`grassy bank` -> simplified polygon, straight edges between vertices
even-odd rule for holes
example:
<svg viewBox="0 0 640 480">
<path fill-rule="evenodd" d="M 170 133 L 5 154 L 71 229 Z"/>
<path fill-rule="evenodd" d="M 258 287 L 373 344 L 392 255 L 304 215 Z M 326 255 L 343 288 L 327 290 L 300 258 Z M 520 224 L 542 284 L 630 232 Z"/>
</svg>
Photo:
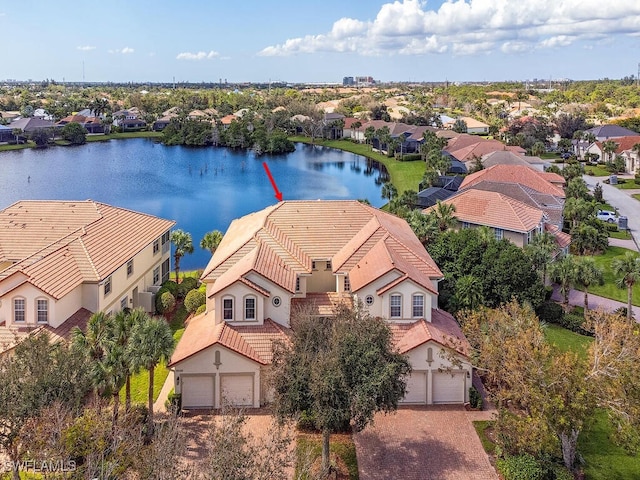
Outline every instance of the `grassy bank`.
<svg viewBox="0 0 640 480">
<path fill-rule="evenodd" d="M 425 163 L 421 161 L 401 162 L 382 154 L 372 151 L 369 145 L 356 143 L 346 140 L 328 140 L 316 139 L 313 144 L 334 148 L 364 156 L 380 163 L 384 165 L 388 172 L 392 183 L 397 189 L 399 193 L 409 190 L 418 191 L 418 187 L 425 170 Z M 311 139 L 303 136 L 290 137 L 290 141 L 312 144 Z"/>
<path fill-rule="evenodd" d="M 625 303 L 627 302 L 627 290 L 616 287 L 616 278 L 613 273 L 612 264 L 613 260 L 617 258 L 623 258 L 626 253 L 632 251 L 621 247 L 609 247 L 605 253 L 594 257 L 596 264 L 603 269 L 604 285 L 595 285 L 589 288 L 589 293 L 605 297 Z M 640 305 L 640 289 L 634 287 L 632 301 L 633 305 Z M 637 255 L 637 251 L 632 253 Z"/>
<path fill-rule="evenodd" d="M 162 133 L 153 131 L 142 131 L 138 132 L 132 132 L 114 133 L 107 135 L 87 135 L 86 139 L 87 143 L 105 141 L 115 139 L 146 138 L 155 138 L 162 137 Z"/>
<path fill-rule="evenodd" d="M 14 145 L 10 144 L 2 145 L 0 145 L 0 152 L 4 151 L 8 151 L 19 150 L 35 147 L 35 144 L 31 142 L 26 142 L 28 143 Z"/>
</svg>

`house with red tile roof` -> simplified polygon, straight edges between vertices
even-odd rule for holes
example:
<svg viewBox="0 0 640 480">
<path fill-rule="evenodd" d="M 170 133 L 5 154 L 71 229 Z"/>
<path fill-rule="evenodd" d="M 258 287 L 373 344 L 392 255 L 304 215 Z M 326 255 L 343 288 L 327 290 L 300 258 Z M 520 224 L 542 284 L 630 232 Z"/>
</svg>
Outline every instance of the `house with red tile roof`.
<svg viewBox="0 0 640 480">
<path fill-rule="evenodd" d="M 503 183 L 512 183 L 524 185 L 538 192 L 555 196 L 561 198 L 565 198 L 563 187 L 566 182 L 562 176 L 551 172 L 541 172 L 531 167 L 520 165 L 508 165 L 498 164 L 466 176 L 459 189 L 462 190 L 468 188 L 482 181 L 487 181 Z"/>
<path fill-rule="evenodd" d="M 640 171 L 640 151 L 634 149 L 635 145 L 640 145 L 640 135 L 632 135 L 628 136 L 607 139 L 616 143 L 616 148 L 613 155 L 622 157 L 625 161 L 625 169 L 626 173 L 635 174 Z M 605 141 L 597 141 L 591 144 L 585 151 L 585 153 L 597 154 L 599 159 L 605 159 L 605 155 L 603 151 L 603 143 Z"/>
<path fill-rule="evenodd" d="M 270 400 L 270 392 L 265 380 L 268 374 L 273 341 L 287 342 L 291 331 L 291 318 L 298 309 L 310 309 L 318 315 L 332 315 L 337 304 L 360 304 L 372 315 L 387 319 L 392 326 L 397 347 L 409 355 L 414 366 L 405 403 L 461 403 L 468 401 L 471 367 L 469 362 L 466 342 L 454 318 L 437 308 L 438 284 L 443 275 L 407 223 L 398 217 L 355 201 L 285 201 L 238 219 L 232 223 L 200 278 L 206 285 L 206 312 L 190 321 L 168 365 L 174 371 L 175 391 L 181 393 L 183 408 L 218 408 L 226 404 L 257 408 Z"/>
<path fill-rule="evenodd" d="M 0 211 L 0 330 L 7 332 L 26 332 L 42 327 L 52 329 L 51 333 L 64 337 L 69 324 L 83 324 L 92 312 L 116 313 L 124 308 L 145 307 L 149 312 L 154 310 L 151 290 L 169 277 L 170 255 L 169 232 L 175 222 L 93 201 L 20 201 Z"/>
</svg>

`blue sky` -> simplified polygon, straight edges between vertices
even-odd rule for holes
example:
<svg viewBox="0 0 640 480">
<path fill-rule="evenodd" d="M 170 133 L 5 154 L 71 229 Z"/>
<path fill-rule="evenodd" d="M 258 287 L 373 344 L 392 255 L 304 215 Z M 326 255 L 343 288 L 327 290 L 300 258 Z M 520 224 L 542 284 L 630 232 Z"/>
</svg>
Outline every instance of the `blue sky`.
<svg viewBox="0 0 640 480">
<path fill-rule="evenodd" d="M 381 81 L 424 81 L 523 80 L 535 78 L 565 78 L 578 79 L 619 78 L 636 73 L 640 59 L 640 0 L 484 0 L 420 1 L 328 0 L 318 1 L 262 0 L 226 1 L 110 0 L 106 2 L 22 0 L 0 3 L 0 31 L 4 32 L 0 56 L 0 79 L 46 79 L 81 81 L 84 72 L 85 81 L 200 81 L 259 82 L 276 81 L 299 82 L 341 82 L 344 76 L 370 75 Z"/>
</svg>

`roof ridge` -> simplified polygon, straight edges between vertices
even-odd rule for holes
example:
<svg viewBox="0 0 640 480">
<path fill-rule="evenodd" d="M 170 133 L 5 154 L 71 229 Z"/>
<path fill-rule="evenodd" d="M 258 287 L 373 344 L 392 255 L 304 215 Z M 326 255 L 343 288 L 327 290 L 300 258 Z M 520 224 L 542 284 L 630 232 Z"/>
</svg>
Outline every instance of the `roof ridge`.
<svg viewBox="0 0 640 480">
<path fill-rule="evenodd" d="M 81 247 L 85 254 L 94 273 L 97 279 L 100 279 L 100 276 L 91 256 L 88 251 L 84 242 L 82 239 L 82 237 L 78 237 L 77 241 L 78 240 L 81 246 Z"/>
<path fill-rule="evenodd" d="M 276 232 L 281 234 L 290 244 L 295 245 L 295 242 L 292 241 L 283 230 L 278 227 L 274 222 L 270 222 L 269 227 L 266 226 L 260 229 L 256 233 L 256 235 L 262 230 L 273 239 L 275 243 L 285 250 L 289 255 L 299 263 L 302 268 L 306 270 L 307 268 L 303 261 L 299 258 L 295 252 L 292 252 L 290 248 L 289 248 L 274 235 L 272 233 L 268 228 L 273 228 Z M 306 258 L 310 257 L 304 252 L 298 248 L 300 254 L 303 254 Z"/>
</svg>

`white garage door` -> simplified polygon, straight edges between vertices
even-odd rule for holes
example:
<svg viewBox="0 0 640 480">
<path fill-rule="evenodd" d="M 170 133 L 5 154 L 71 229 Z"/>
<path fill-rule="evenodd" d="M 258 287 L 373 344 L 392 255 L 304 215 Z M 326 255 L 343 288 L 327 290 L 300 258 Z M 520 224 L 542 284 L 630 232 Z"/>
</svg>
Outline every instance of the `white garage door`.
<svg viewBox="0 0 640 480">
<path fill-rule="evenodd" d="M 413 371 L 407 379 L 407 390 L 405 395 L 401 402 L 405 404 L 426 404 L 427 398 L 427 387 L 426 372 L 417 372 Z"/>
<path fill-rule="evenodd" d="M 182 376 L 182 407 L 187 409 L 190 408 L 213 408 L 214 404 L 214 376 Z"/>
<path fill-rule="evenodd" d="M 464 372 L 460 373 L 438 372 L 433 372 L 433 403 L 464 403 L 465 374 Z"/>
<path fill-rule="evenodd" d="M 253 406 L 253 375 L 231 375 L 229 376 L 221 376 L 221 405 L 242 406 Z"/>
</svg>

